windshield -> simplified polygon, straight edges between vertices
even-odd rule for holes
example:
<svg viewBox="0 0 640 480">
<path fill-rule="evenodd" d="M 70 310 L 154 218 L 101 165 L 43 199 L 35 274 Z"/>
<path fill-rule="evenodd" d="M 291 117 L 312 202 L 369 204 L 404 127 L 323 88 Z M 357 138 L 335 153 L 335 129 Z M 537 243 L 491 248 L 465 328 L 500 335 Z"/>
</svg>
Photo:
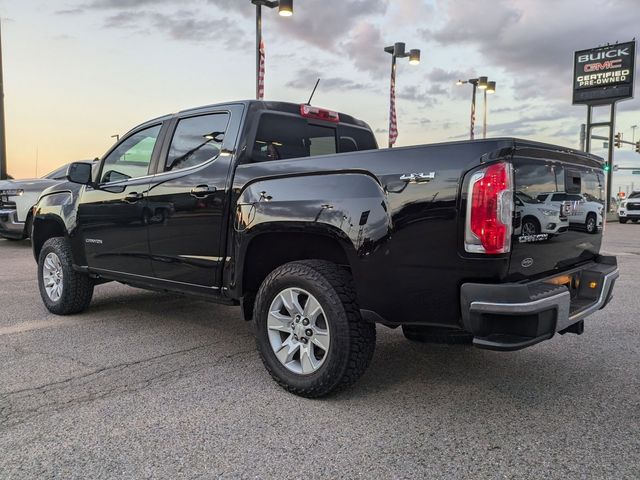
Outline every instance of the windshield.
<svg viewBox="0 0 640 480">
<path fill-rule="evenodd" d="M 58 180 L 61 180 L 66 178 L 67 165 L 65 165 L 49 173 L 43 177 L 42 178 Z"/>
<path fill-rule="evenodd" d="M 628 198 L 630 199 L 635 198 L 640 198 L 640 192 L 635 192 L 631 194 L 630 194 Z"/>
<path fill-rule="evenodd" d="M 524 203 L 535 204 L 544 203 L 537 199 L 532 197 L 525 193 L 519 191 L 517 192 L 516 193 L 516 197 L 521 201 Z"/>
</svg>

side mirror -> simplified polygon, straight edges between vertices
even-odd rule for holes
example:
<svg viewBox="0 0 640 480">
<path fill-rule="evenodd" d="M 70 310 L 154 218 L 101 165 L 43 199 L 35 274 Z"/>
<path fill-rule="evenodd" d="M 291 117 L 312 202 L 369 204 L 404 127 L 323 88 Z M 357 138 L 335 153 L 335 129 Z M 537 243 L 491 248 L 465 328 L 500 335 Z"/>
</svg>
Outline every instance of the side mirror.
<svg viewBox="0 0 640 480">
<path fill-rule="evenodd" d="M 92 165 L 88 163 L 82 162 L 74 162 L 69 165 L 66 176 L 67 180 L 74 183 L 85 185 L 93 185 L 92 170 Z"/>
</svg>

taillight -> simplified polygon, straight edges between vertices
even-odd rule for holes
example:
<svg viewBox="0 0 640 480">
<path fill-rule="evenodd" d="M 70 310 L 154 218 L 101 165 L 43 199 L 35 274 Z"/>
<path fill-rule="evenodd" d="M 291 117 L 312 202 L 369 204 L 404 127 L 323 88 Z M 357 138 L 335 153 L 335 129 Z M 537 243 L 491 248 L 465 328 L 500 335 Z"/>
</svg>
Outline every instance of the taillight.
<svg viewBox="0 0 640 480">
<path fill-rule="evenodd" d="M 339 115 L 337 112 L 324 109 L 305 104 L 300 105 L 300 112 L 303 117 L 317 119 L 336 123 L 340 122 Z"/>
<path fill-rule="evenodd" d="M 489 166 L 473 175 L 470 180 L 468 192 L 465 234 L 465 251 L 473 253 L 500 254 L 509 252 L 511 245 L 512 221 L 514 209 L 513 190 L 513 179 L 511 163 L 501 162 Z"/>
</svg>

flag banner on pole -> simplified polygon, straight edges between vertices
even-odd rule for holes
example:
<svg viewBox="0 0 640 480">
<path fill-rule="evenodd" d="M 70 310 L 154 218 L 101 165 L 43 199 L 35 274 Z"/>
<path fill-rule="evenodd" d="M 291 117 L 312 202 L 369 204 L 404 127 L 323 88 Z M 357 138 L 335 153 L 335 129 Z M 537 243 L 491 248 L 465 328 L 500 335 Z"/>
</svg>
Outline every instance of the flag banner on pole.
<svg viewBox="0 0 640 480">
<path fill-rule="evenodd" d="M 475 97 L 474 96 L 474 100 L 472 103 L 471 116 L 470 135 L 470 139 L 473 140 L 474 138 L 475 129 L 476 113 Z"/>
<path fill-rule="evenodd" d="M 265 78 L 265 50 L 264 41 L 261 41 L 260 46 L 260 56 L 259 79 L 259 85 L 258 100 L 264 100 Z"/>
<path fill-rule="evenodd" d="M 390 112 L 389 135 L 389 146 L 393 146 L 396 142 L 398 135 L 398 130 L 396 110 L 395 77 L 395 64 L 392 69 L 391 77 L 390 100 Z"/>
</svg>

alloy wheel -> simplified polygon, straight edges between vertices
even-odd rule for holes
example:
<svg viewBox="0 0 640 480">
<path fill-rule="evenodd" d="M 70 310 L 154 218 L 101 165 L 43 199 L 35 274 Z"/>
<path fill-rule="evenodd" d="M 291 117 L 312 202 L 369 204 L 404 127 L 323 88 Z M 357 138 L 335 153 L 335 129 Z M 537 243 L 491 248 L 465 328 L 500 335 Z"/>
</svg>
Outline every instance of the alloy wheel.
<svg viewBox="0 0 640 480">
<path fill-rule="evenodd" d="M 522 233 L 527 236 L 536 234 L 536 227 L 532 222 L 526 221 L 522 226 Z"/>
<path fill-rule="evenodd" d="M 266 325 L 270 344 L 276 357 L 291 372 L 302 375 L 309 375 L 319 370 L 328 356 L 331 339 L 329 325 L 324 310 L 316 298 L 308 292 L 299 288 L 287 288 L 276 295 L 270 306 Z"/>
<path fill-rule="evenodd" d="M 55 302 L 59 300 L 62 295 L 63 287 L 63 269 L 59 258 L 54 252 L 50 252 L 44 259 L 42 273 L 45 290 L 50 299 Z"/>
</svg>

